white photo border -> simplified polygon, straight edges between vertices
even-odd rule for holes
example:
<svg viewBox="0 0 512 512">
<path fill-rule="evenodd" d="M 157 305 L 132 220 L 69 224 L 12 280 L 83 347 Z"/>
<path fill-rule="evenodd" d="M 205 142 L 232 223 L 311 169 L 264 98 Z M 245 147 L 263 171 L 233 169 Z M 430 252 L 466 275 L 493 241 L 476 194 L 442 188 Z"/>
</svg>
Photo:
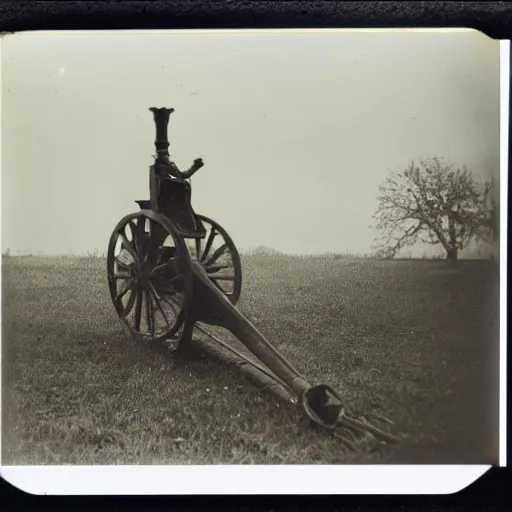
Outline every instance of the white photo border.
<svg viewBox="0 0 512 512">
<path fill-rule="evenodd" d="M 0 466 L 0 474 L 9 483 L 27 493 L 39 495 L 210 495 L 250 495 L 363 494 L 452 494 L 467 487 L 490 469 L 489 465 L 319 465 L 239 466 L 235 465 L 183 466 Z M 508 154 L 510 63 L 510 40 L 500 40 L 500 108 L 501 112 L 500 131 L 500 203 L 501 211 L 500 234 L 500 385 L 499 449 L 499 466 L 506 466 L 506 379 L 507 335 L 506 330 L 507 226 Z M 473 29 L 321 29 L 320 32 L 383 32 L 392 30 L 406 32 L 447 32 L 468 31 Z M 75 31 L 72 35 L 90 35 L 97 31 Z M 164 32 L 164 31 L 112 31 L 118 33 Z M 2 56 L 2 47 L 0 38 L 0 63 Z M 298 32 L 295 30 L 280 30 L 280 32 Z M 0 66 L 0 88 L 3 79 Z M 204 31 L 194 30 L 185 32 L 199 33 Z M 242 32 L 261 32 L 259 29 Z M 0 352 L 0 379 L 2 365 Z"/>
</svg>

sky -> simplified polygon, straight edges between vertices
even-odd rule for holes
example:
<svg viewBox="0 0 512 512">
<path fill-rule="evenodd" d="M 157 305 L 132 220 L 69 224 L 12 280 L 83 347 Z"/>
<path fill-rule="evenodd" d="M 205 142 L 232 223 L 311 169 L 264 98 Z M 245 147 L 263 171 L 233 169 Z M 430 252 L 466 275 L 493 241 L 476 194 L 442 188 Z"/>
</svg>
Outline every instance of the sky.
<svg viewBox="0 0 512 512">
<path fill-rule="evenodd" d="M 150 107 L 174 108 L 169 127 L 171 157 L 183 171 L 199 156 L 206 164 L 192 179 L 194 210 L 215 220 L 226 229 L 241 250 L 263 245 L 288 253 L 370 253 L 376 232 L 371 228 L 379 186 L 389 171 L 401 169 L 412 160 L 435 154 L 458 166 L 466 165 L 478 178 L 499 177 L 499 43 L 476 31 L 447 32 L 254 31 L 187 32 L 51 33 L 21 33 L 2 37 L 2 249 L 15 254 L 55 254 L 105 252 L 113 228 L 122 217 L 138 209 L 135 200 L 149 198 L 149 167 L 153 161 L 155 130 Z M 419 256 L 431 248 L 418 246 L 410 252 Z"/>
</svg>

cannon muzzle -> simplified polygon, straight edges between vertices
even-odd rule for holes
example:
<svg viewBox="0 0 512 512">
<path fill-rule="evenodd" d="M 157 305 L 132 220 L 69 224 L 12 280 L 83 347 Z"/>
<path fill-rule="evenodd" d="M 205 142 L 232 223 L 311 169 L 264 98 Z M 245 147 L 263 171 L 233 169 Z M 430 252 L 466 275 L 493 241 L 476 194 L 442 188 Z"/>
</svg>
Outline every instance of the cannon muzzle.
<svg viewBox="0 0 512 512">
<path fill-rule="evenodd" d="M 343 408 L 341 399 L 334 390 L 325 384 L 311 385 L 228 299 L 213 283 L 201 266 L 198 262 L 193 262 L 193 289 L 194 303 L 188 320 L 190 332 L 194 322 L 199 321 L 222 327 L 229 331 L 277 377 L 276 381 L 283 383 L 297 398 L 302 404 L 307 415 L 315 422 L 327 428 L 335 428 L 338 418 Z"/>
<path fill-rule="evenodd" d="M 171 108 L 159 108 L 153 107 L 148 110 L 153 111 L 154 120 L 156 128 L 156 135 L 155 144 L 157 155 L 157 160 L 166 159 L 169 155 L 168 149 L 170 144 L 168 138 L 168 126 L 170 115 L 175 110 Z"/>
</svg>

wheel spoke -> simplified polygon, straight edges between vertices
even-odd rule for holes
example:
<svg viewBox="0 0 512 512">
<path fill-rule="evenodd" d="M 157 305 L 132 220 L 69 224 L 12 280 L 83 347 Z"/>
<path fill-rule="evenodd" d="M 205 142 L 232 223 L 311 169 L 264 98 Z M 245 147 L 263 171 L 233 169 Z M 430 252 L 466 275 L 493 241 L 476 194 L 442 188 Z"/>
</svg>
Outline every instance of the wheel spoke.
<svg viewBox="0 0 512 512">
<path fill-rule="evenodd" d="M 151 267 L 158 264 L 159 250 L 158 252 L 159 247 L 163 245 L 164 242 L 167 237 L 167 234 L 164 228 L 158 224 L 152 221 L 150 224 L 150 230 L 148 255 L 148 259 L 151 263 Z"/>
<path fill-rule="evenodd" d="M 162 296 L 161 301 L 164 302 L 169 305 L 177 317 L 179 313 L 179 309 L 175 309 L 180 307 L 179 304 L 177 304 L 172 301 L 172 297 L 163 297 Z"/>
<path fill-rule="evenodd" d="M 132 277 L 131 274 L 125 273 L 115 273 L 114 275 L 113 273 L 112 279 L 116 280 L 123 279 L 130 279 L 131 281 Z"/>
<path fill-rule="evenodd" d="M 155 330 L 154 313 L 151 300 L 150 293 L 149 291 L 146 291 L 144 295 L 145 295 L 146 311 L 146 318 L 149 334 L 154 337 Z"/>
<path fill-rule="evenodd" d="M 135 309 L 135 330 L 139 331 L 140 333 L 140 329 L 142 310 L 142 292 L 138 290 L 137 295 Z"/>
<path fill-rule="evenodd" d="M 149 282 L 149 287 L 150 293 L 153 297 L 154 300 L 157 307 L 161 313 L 166 323 L 170 329 L 171 325 L 165 313 L 165 312 L 160 303 L 161 299 L 151 282 L 150 284 Z"/>
<path fill-rule="evenodd" d="M 224 274 L 214 273 L 216 274 L 208 274 L 208 276 L 209 278 L 217 281 L 218 280 L 233 281 L 235 280 L 235 276 L 234 275 L 230 275 Z"/>
<path fill-rule="evenodd" d="M 196 238 L 195 240 L 195 244 L 196 256 L 197 261 L 200 261 L 201 253 L 201 240 L 200 238 Z"/>
<path fill-rule="evenodd" d="M 213 226 L 207 240 L 205 248 L 200 261 L 204 261 L 208 255 L 209 251 L 210 251 L 215 237 L 217 233 L 217 232 Z"/>
<path fill-rule="evenodd" d="M 211 265 L 216 261 L 218 260 L 218 259 L 228 248 L 227 244 L 223 244 L 222 246 L 217 249 L 214 253 L 204 264 L 207 267 Z"/>
<path fill-rule="evenodd" d="M 211 266 L 205 267 L 205 271 L 208 273 L 212 273 L 217 272 L 220 270 L 227 269 L 233 269 L 233 266 L 231 265 L 213 265 Z"/>
<path fill-rule="evenodd" d="M 130 313 L 135 303 L 135 298 L 136 300 L 137 293 L 132 290 L 134 289 L 132 289 L 127 303 L 125 308 L 124 309 L 123 317 L 126 318 Z"/>
<path fill-rule="evenodd" d="M 116 303 L 122 299 L 126 293 L 132 289 L 133 282 L 131 281 L 127 283 L 126 284 L 126 285 L 119 291 L 114 299 L 114 303 L 115 301 Z"/>
<path fill-rule="evenodd" d="M 137 263 L 139 263 L 139 259 L 136 252 L 131 242 L 129 241 L 124 232 L 120 232 L 120 236 L 121 236 L 123 240 L 122 243 L 122 248 L 126 249 L 135 261 Z"/>
<path fill-rule="evenodd" d="M 178 294 L 181 292 L 177 289 L 172 287 L 166 286 L 167 283 L 174 280 L 175 279 L 171 280 L 167 280 L 160 283 L 161 282 L 154 282 L 155 288 L 159 293 L 160 294 L 168 296 L 173 296 Z"/>
<path fill-rule="evenodd" d="M 153 276 L 156 272 L 164 269 L 171 268 L 174 266 L 175 271 L 178 277 L 179 275 L 179 258 L 177 257 L 172 257 L 166 262 L 157 266 L 153 269 L 151 271 L 150 276 Z"/>
<path fill-rule="evenodd" d="M 135 248 L 139 256 L 139 261 L 145 261 L 148 255 L 146 249 L 145 251 L 144 242 L 145 242 L 144 237 L 145 229 L 144 231 L 145 217 L 139 217 L 136 225 L 132 219 L 129 223 L 132 232 Z"/>
<path fill-rule="evenodd" d="M 225 291 L 216 280 L 212 280 L 212 282 L 217 289 L 221 291 L 225 296 L 226 294 L 226 292 Z"/>
<path fill-rule="evenodd" d="M 125 263 L 120 260 L 118 256 L 115 256 L 114 260 L 117 265 L 118 265 L 123 269 L 129 270 L 130 266 L 130 265 Z"/>
</svg>

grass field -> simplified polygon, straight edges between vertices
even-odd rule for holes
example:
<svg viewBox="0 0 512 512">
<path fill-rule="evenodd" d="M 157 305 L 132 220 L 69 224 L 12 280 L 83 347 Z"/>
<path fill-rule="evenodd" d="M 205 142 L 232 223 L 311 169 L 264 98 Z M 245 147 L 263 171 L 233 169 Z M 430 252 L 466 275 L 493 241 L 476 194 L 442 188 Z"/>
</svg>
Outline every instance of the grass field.
<svg viewBox="0 0 512 512">
<path fill-rule="evenodd" d="M 493 463 L 497 462 L 498 362 L 498 268 L 488 261 L 461 261 L 454 269 L 442 261 L 382 261 L 366 259 L 327 259 L 247 256 L 243 258 L 244 283 L 239 308 L 312 383 L 326 382 L 340 391 L 353 415 L 379 414 L 393 420 L 385 429 L 404 438 L 397 447 L 363 442 L 355 452 L 328 433 L 313 427 L 300 410 L 260 389 L 233 364 L 220 357 L 200 357 L 185 361 L 146 346 L 125 334 L 110 302 L 106 285 L 106 264 L 102 258 L 7 257 L 3 259 L 2 406 L 2 464 L 104 464 L 327 463 Z"/>
</svg>

